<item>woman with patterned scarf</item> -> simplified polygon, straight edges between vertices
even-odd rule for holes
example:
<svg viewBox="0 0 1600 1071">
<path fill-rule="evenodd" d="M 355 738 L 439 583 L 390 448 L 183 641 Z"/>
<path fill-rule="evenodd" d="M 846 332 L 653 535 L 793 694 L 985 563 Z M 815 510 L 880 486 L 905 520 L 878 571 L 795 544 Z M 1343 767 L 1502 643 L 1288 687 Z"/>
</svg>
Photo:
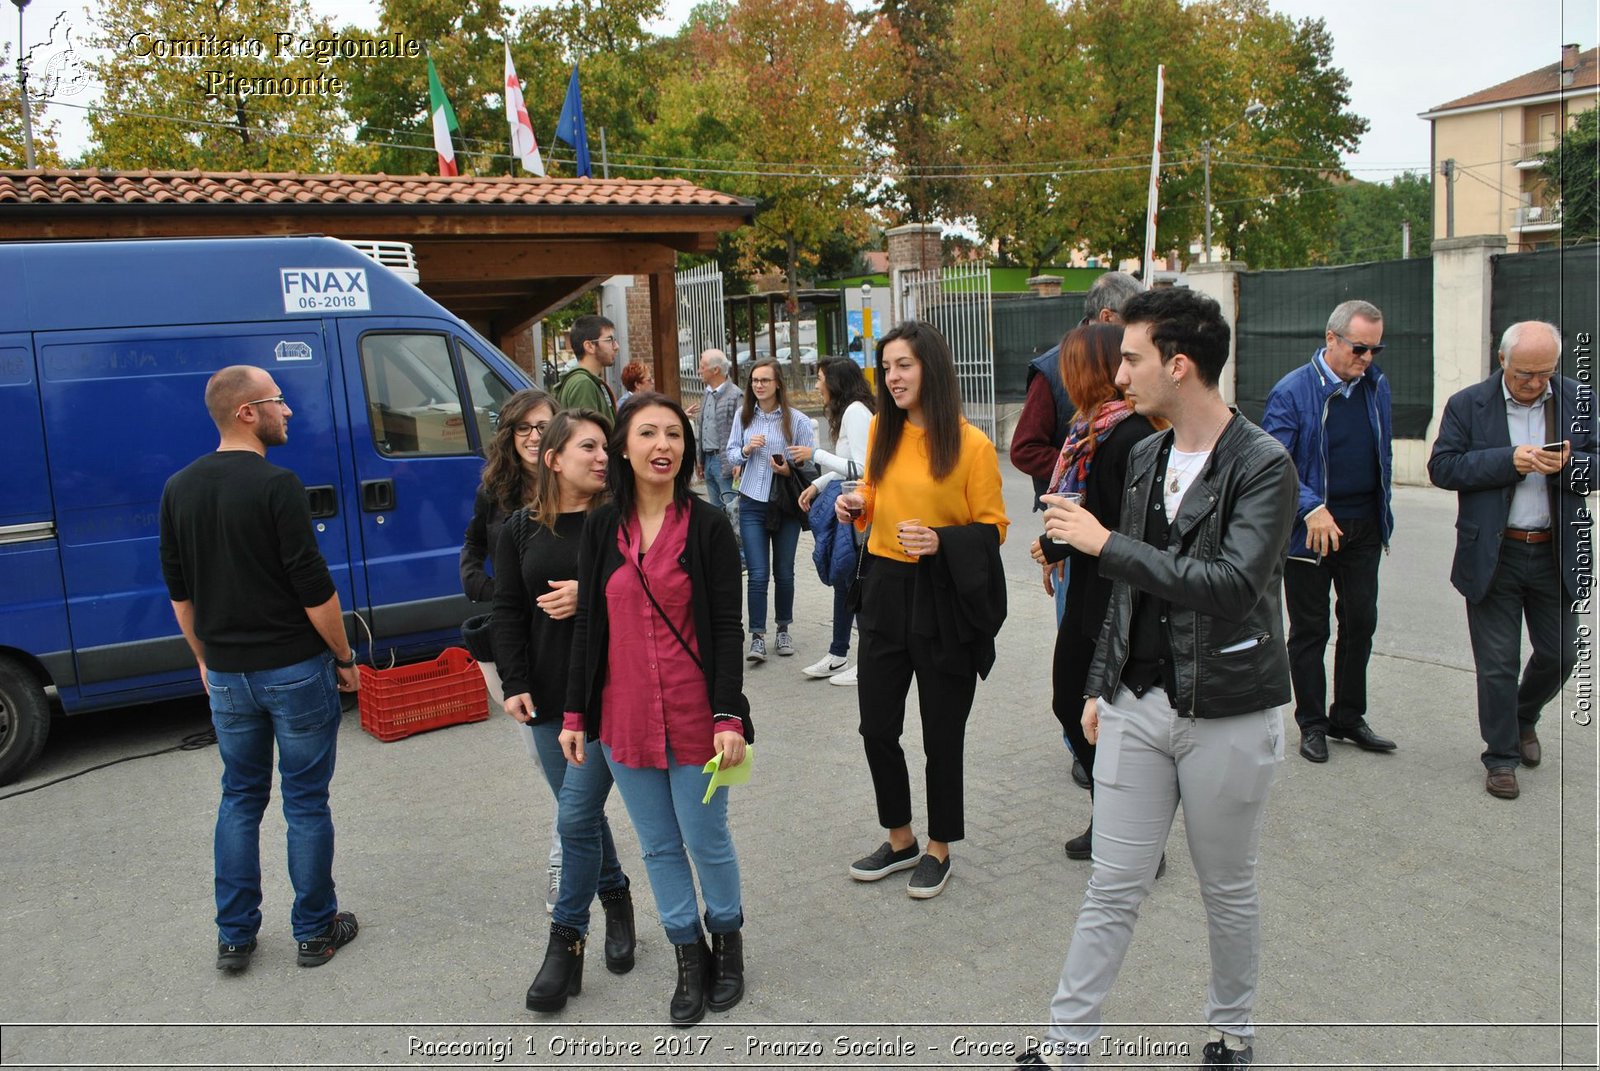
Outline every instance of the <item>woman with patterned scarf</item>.
<svg viewBox="0 0 1600 1071">
<path fill-rule="evenodd" d="M 1113 532 L 1119 523 L 1129 453 L 1135 444 L 1158 429 L 1147 419 L 1134 413 L 1115 384 L 1123 327 L 1096 323 L 1075 328 L 1064 337 L 1060 351 L 1063 383 L 1077 408 L 1045 497 L 1047 506 L 1053 494 L 1082 494 L 1082 505 Z M 1031 549 L 1048 574 L 1055 562 L 1071 558 L 1065 612 L 1059 628 L 1053 663 L 1053 707 L 1071 749 L 1092 779 L 1095 749 L 1084 736 L 1081 721 L 1085 685 L 1111 592 L 1111 580 L 1100 578 L 1097 559 L 1040 536 Z M 1065 842 L 1069 859 L 1091 858 L 1093 821 L 1082 834 Z"/>
</svg>

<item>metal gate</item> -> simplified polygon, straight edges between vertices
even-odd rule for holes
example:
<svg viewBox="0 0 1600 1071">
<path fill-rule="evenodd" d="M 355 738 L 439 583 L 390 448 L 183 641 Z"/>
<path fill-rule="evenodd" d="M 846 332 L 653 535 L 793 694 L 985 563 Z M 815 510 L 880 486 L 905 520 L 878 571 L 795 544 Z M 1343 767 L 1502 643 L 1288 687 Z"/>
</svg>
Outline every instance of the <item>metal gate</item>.
<svg viewBox="0 0 1600 1071">
<path fill-rule="evenodd" d="M 725 328 L 723 296 L 723 276 L 715 261 L 675 274 L 678 308 L 678 355 L 681 397 L 687 402 L 697 401 L 705 389 L 699 374 L 699 356 L 707 348 L 725 349 L 727 336 Z"/>
<path fill-rule="evenodd" d="M 994 373 L 994 337 L 989 263 L 982 261 L 931 270 L 898 271 L 895 290 L 900 297 L 898 313 L 901 319 L 919 319 L 935 325 L 944 335 L 952 348 L 965 417 L 995 442 L 997 434 Z"/>
</svg>

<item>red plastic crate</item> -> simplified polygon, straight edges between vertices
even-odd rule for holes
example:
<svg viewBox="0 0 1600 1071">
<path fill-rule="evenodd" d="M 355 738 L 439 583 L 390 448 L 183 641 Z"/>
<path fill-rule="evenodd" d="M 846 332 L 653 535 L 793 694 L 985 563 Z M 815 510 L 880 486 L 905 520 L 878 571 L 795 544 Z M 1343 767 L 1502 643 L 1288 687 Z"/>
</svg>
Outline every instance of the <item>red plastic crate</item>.
<svg viewBox="0 0 1600 1071">
<path fill-rule="evenodd" d="M 435 661 L 380 670 L 361 665 L 358 703 L 362 728 L 381 741 L 390 742 L 422 732 L 452 725 L 487 720 L 488 714 L 487 691 L 476 661 L 462 648 L 446 648 Z"/>
</svg>

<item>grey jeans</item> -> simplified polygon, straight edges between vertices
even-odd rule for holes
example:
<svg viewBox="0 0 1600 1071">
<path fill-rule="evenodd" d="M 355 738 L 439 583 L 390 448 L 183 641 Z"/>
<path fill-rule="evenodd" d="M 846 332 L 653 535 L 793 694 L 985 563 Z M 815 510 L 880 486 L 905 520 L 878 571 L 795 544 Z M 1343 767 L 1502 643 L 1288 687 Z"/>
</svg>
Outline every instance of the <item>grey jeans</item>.
<svg viewBox="0 0 1600 1071">
<path fill-rule="evenodd" d="M 1260 953 L 1259 896 L 1256 878 L 1257 851 L 1269 792 L 1285 752 L 1280 708 L 1217 719 L 1180 718 L 1158 686 L 1139 698 L 1123 686 L 1110 701 L 1099 702 L 1100 727 L 1094 766 L 1093 870 L 1052 1005 L 1048 1041 L 1063 1066 L 1082 1066 L 1087 1053 L 1099 1051 L 1101 1009 L 1129 947 L 1139 907 L 1150 890 L 1177 808 L 1183 806 L 1188 841 L 1208 918 L 1211 970 L 1204 1017 L 1213 1027 L 1240 1038 L 1252 1038 L 1254 1002 Z"/>
</svg>

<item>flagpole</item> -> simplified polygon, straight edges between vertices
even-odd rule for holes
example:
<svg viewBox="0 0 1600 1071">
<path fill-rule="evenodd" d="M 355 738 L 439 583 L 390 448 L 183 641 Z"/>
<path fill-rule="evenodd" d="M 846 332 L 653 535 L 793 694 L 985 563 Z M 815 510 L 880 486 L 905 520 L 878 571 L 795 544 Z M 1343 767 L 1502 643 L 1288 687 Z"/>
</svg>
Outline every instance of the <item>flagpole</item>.
<svg viewBox="0 0 1600 1071">
<path fill-rule="evenodd" d="M 1158 180 L 1160 164 L 1164 90 L 1164 65 L 1158 65 L 1157 74 L 1155 117 L 1152 155 L 1147 202 L 1147 216 L 1143 266 L 1143 284 L 1145 289 L 1151 289 L 1154 281 L 1154 258 L 1157 228 L 1158 206 Z"/>
</svg>

